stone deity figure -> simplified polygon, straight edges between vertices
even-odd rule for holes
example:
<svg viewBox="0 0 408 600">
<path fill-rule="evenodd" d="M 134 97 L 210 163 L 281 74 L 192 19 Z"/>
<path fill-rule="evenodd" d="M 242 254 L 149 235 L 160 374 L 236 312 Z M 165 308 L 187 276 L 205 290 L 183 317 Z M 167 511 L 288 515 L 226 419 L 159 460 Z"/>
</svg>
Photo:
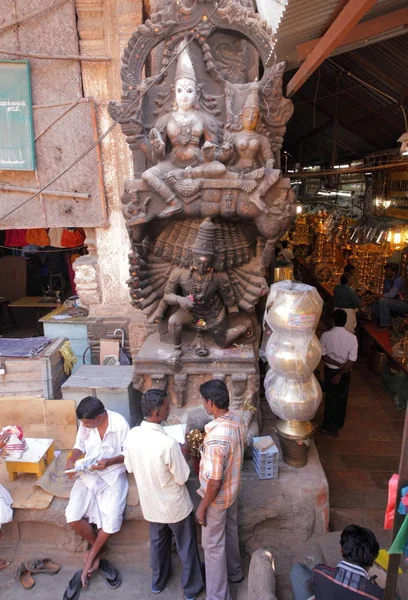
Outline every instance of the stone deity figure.
<svg viewBox="0 0 408 600">
<path fill-rule="evenodd" d="M 169 185 L 167 178 L 168 173 L 177 168 L 195 167 L 203 161 L 199 145 L 202 138 L 206 141 L 217 143 L 217 123 L 215 119 L 204 112 L 197 109 L 197 82 L 193 66 L 187 50 L 183 49 L 178 59 L 175 82 L 175 110 L 159 117 L 149 135 L 151 157 L 157 164 L 144 172 L 142 176 L 143 181 L 162 197 L 169 206 L 159 215 L 162 219 L 183 210 L 183 204 L 181 200 Z M 170 155 L 166 157 L 166 143 L 168 139 L 171 143 L 172 149 Z"/>
<path fill-rule="evenodd" d="M 241 119 L 241 130 L 232 132 L 226 137 L 226 141 L 232 144 L 235 154 L 228 164 L 228 170 L 239 173 L 243 176 L 251 172 L 262 178 L 249 200 L 257 205 L 261 211 L 266 211 L 266 207 L 262 199 L 270 188 L 276 183 L 282 171 L 274 168 L 275 161 L 269 139 L 257 130 L 260 121 L 259 98 L 259 82 L 254 82 L 251 86 L 244 107 Z M 257 169 L 258 165 L 262 165 L 261 169 Z"/>
<path fill-rule="evenodd" d="M 250 317 L 244 317 L 244 321 L 239 325 L 228 328 L 227 323 L 227 314 L 238 314 L 240 309 L 236 305 L 234 292 L 227 273 L 214 271 L 213 265 L 215 257 L 215 226 L 210 219 L 205 219 L 201 225 L 195 242 L 192 248 L 192 263 L 190 268 L 176 268 L 172 271 L 165 290 L 163 299 L 150 321 L 157 322 L 163 318 L 168 306 L 178 307 L 168 320 L 168 324 L 175 352 L 174 357 L 181 356 L 182 352 L 182 329 L 187 326 L 196 330 L 209 332 L 217 344 L 224 348 L 229 346 L 242 335 L 252 335 Z"/>
</svg>

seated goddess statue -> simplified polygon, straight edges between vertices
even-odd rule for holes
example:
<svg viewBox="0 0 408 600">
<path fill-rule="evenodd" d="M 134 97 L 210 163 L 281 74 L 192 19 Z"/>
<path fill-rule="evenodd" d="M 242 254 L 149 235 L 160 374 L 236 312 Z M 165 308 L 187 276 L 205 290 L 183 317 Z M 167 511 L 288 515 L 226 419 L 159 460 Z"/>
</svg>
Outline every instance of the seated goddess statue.
<svg viewBox="0 0 408 600">
<path fill-rule="evenodd" d="M 254 178 L 260 178 L 259 183 L 254 192 L 249 196 L 248 200 L 256 205 L 263 212 L 273 212 L 273 208 L 267 211 L 266 207 L 262 199 L 270 188 L 277 182 L 281 174 L 280 170 L 274 168 L 275 162 L 270 142 L 267 136 L 257 130 L 260 126 L 259 93 L 259 82 L 254 82 L 251 86 L 246 100 L 241 118 L 241 130 L 233 131 L 226 136 L 225 141 L 231 144 L 235 152 L 227 164 L 229 171 L 240 173 L 242 177 L 251 173 Z"/>
<path fill-rule="evenodd" d="M 218 143 L 218 125 L 216 119 L 202 111 L 199 111 L 196 105 L 197 93 L 197 82 L 193 66 L 187 49 L 183 49 L 178 59 L 175 82 L 175 110 L 160 116 L 151 130 L 149 137 L 151 157 L 157 164 L 144 172 L 141 178 L 169 205 L 159 216 L 160 218 L 167 217 L 183 210 L 183 203 L 168 183 L 167 175 L 175 169 L 194 167 L 203 161 L 199 146 L 202 136 L 206 141 Z M 168 139 L 172 146 L 171 154 L 166 158 L 166 143 Z"/>
</svg>

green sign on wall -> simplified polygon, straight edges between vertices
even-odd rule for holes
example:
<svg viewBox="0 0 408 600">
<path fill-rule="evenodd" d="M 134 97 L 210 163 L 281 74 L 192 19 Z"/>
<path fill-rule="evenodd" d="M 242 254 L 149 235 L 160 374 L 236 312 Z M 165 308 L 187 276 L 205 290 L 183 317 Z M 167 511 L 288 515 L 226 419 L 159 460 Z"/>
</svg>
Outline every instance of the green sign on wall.
<svg viewBox="0 0 408 600">
<path fill-rule="evenodd" d="M 20 170 L 31 171 L 35 170 L 35 157 L 30 75 L 29 65 L 27 61 L 6 61 L 0 60 L 0 170 Z"/>
</svg>

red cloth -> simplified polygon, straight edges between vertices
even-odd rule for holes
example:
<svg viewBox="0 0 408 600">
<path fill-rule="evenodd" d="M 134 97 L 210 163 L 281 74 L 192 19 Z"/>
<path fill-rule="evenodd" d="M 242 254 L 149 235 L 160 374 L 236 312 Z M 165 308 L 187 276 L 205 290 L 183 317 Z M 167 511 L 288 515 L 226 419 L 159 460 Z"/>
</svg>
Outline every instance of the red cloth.
<svg viewBox="0 0 408 600">
<path fill-rule="evenodd" d="M 388 502 L 385 515 L 384 528 L 385 530 L 389 530 L 393 529 L 395 509 L 396 509 L 397 494 L 398 488 L 399 478 L 398 474 L 394 474 L 389 480 L 388 489 Z"/>
<path fill-rule="evenodd" d="M 12 247 L 21 247 L 27 245 L 26 238 L 26 229 L 16 229 L 14 230 L 7 230 L 5 238 L 5 246 Z"/>
<path fill-rule="evenodd" d="M 85 237 L 82 229 L 78 229 L 72 230 L 68 229 L 64 229 L 62 234 L 61 241 L 61 247 L 74 248 L 83 245 Z"/>
</svg>

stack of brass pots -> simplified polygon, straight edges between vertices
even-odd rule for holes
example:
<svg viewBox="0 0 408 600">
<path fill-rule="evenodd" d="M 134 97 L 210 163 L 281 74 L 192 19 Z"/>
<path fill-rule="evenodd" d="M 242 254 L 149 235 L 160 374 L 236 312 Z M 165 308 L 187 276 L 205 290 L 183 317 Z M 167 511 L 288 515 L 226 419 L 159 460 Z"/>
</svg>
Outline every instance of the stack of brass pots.
<svg viewBox="0 0 408 600">
<path fill-rule="evenodd" d="M 265 379 L 265 394 L 272 411 L 279 417 L 276 425 L 281 444 L 284 461 L 291 466 L 300 467 L 307 463 L 308 450 L 313 432 L 313 427 L 310 421 L 314 416 L 321 401 L 322 391 L 318 382 L 313 373 L 321 359 L 321 348 L 315 332 L 321 314 L 323 301 L 314 287 L 291 281 L 282 281 L 272 285 L 267 303 L 266 320 L 273 332 L 266 346 L 266 355 L 270 368 Z"/>
</svg>

